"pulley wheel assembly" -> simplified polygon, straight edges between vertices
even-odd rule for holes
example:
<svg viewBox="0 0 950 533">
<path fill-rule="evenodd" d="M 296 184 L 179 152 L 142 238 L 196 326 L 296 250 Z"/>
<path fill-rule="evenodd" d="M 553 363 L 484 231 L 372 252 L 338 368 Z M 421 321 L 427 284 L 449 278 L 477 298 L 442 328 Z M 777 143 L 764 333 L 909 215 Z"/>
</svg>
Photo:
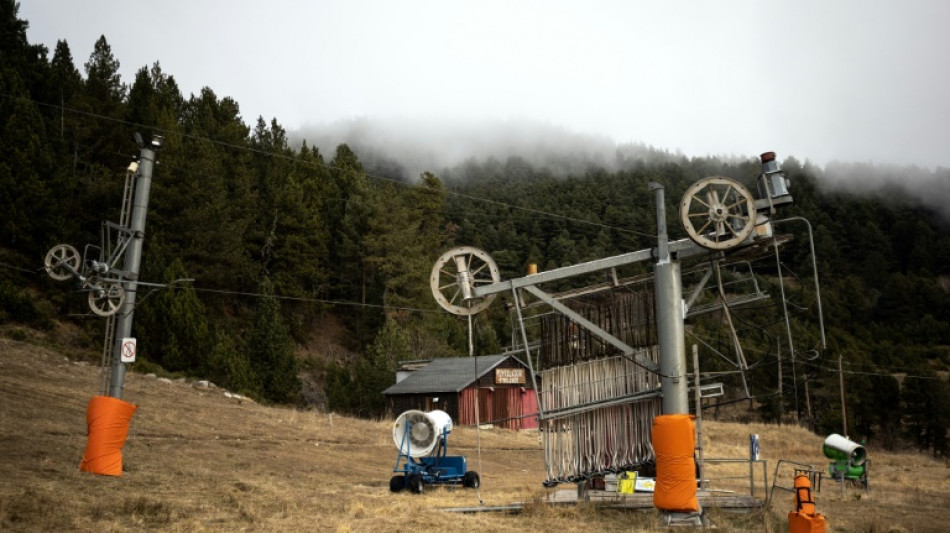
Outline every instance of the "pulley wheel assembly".
<svg viewBox="0 0 950 533">
<path fill-rule="evenodd" d="M 87 286 L 89 291 L 88 298 L 88 302 L 91 310 L 97 315 L 105 317 L 111 316 L 118 312 L 125 300 L 126 294 L 125 290 L 120 283 L 113 281 L 92 277 L 87 280 Z"/>
<path fill-rule="evenodd" d="M 438 258 L 431 272 L 430 287 L 436 300 L 442 308 L 455 315 L 473 315 L 487 308 L 495 298 L 494 294 L 475 298 L 474 290 L 477 286 L 500 282 L 500 275 L 497 266 L 489 254 L 477 248 L 466 246 L 451 249 Z"/>
<path fill-rule="evenodd" d="M 708 177 L 697 182 L 687 189 L 680 204 L 680 215 L 683 226 L 691 239 L 699 245 L 712 250 L 727 250 L 745 242 L 754 230 L 756 211 L 753 197 L 745 187 L 730 178 L 722 177 Z"/>
<path fill-rule="evenodd" d="M 63 281 L 69 279 L 73 274 L 79 270 L 81 259 L 79 252 L 72 246 L 65 244 L 59 244 L 50 249 L 47 253 L 44 259 L 44 267 L 46 272 L 54 279 L 58 281 Z"/>
</svg>

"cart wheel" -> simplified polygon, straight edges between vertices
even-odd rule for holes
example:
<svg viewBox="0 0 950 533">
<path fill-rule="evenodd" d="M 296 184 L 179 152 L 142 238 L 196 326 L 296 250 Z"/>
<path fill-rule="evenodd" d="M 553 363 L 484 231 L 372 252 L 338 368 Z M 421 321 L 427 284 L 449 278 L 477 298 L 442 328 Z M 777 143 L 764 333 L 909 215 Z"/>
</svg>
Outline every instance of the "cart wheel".
<svg viewBox="0 0 950 533">
<path fill-rule="evenodd" d="M 406 486 L 406 477 L 403 475 L 396 475 L 391 478 L 390 483 L 390 491 L 395 493 L 403 490 Z"/>
<path fill-rule="evenodd" d="M 418 474 L 410 474 L 408 480 L 409 490 L 415 494 L 421 494 L 424 489 L 424 485 L 422 476 Z"/>
<path fill-rule="evenodd" d="M 463 477 L 463 485 L 464 487 L 476 489 L 480 487 L 480 478 L 477 472 L 473 471 L 467 471 Z"/>
</svg>

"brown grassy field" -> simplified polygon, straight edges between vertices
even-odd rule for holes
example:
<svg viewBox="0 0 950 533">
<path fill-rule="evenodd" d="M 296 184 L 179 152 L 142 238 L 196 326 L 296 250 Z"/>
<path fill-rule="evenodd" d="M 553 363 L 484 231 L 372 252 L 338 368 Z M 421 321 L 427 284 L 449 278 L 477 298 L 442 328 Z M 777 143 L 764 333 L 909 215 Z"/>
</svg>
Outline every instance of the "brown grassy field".
<svg viewBox="0 0 950 533">
<path fill-rule="evenodd" d="M 331 532 L 434 531 L 629 531 L 657 529 L 657 512 L 610 510 L 591 505 L 552 506 L 542 503 L 545 496 L 542 450 L 536 433 L 456 428 L 450 438 L 450 452 L 465 455 L 482 477 L 482 490 L 431 488 L 421 495 L 388 492 L 388 483 L 396 456 L 390 421 L 366 421 L 310 411 L 266 407 L 224 396 L 222 389 L 201 389 L 184 382 L 166 382 L 130 372 L 123 397 L 138 406 L 123 453 L 126 472 L 118 479 L 79 472 L 78 466 L 85 444 L 85 406 L 97 390 L 98 366 L 72 361 L 41 334 L 20 329 L 12 341 L 8 330 L 0 345 L 0 531 L 327 531 Z M 896 454 L 870 449 L 873 462 L 871 494 L 850 488 L 844 495 L 830 480 L 816 496 L 818 510 L 828 518 L 828 531 L 905 532 L 950 530 L 950 464 L 913 453 Z M 746 457 L 749 433 L 759 433 L 770 479 L 778 458 L 826 466 L 820 451 L 821 438 L 795 427 L 706 422 L 707 457 Z M 786 531 L 791 495 L 778 492 L 772 510 L 743 514 L 709 510 L 713 521 L 722 531 Z M 442 509 L 460 506 L 503 505 L 525 501 L 523 513 L 450 514 Z M 748 466 L 710 470 L 711 476 L 747 476 Z"/>
</svg>

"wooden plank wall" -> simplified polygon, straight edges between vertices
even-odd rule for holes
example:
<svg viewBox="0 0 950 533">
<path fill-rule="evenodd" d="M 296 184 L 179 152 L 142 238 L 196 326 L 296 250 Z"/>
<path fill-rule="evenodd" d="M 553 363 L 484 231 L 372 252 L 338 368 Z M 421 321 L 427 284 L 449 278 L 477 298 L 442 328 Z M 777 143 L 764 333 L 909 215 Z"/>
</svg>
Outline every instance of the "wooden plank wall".
<svg viewBox="0 0 950 533">
<path fill-rule="evenodd" d="M 658 341 L 655 319 L 653 287 L 649 285 L 639 285 L 636 290 L 625 287 L 563 301 L 565 305 L 599 327 L 632 347 L 644 347 L 656 345 Z M 553 313 L 542 318 L 541 327 L 540 370 L 616 355 L 617 350 L 594 336 L 564 315 Z"/>
</svg>

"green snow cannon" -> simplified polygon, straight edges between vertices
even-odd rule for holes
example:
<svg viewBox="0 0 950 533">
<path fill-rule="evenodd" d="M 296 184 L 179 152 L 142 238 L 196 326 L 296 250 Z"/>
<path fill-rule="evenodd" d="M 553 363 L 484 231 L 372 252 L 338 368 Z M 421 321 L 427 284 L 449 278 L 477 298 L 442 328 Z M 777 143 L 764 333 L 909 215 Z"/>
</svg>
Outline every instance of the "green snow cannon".
<svg viewBox="0 0 950 533">
<path fill-rule="evenodd" d="M 869 464 L 864 446 L 838 434 L 831 434 L 824 440 L 823 452 L 826 457 L 832 460 L 829 466 L 829 474 L 837 481 L 842 482 L 846 480 L 856 482 L 868 488 L 867 479 L 867 472 Z"/>
<path fill-rule="evenodd" d="M 861 445 L 852 441 L 847 438 L 837 434 L 831 434 L 825 439 L 823 447 L 823 452 L 826 457 L 836 462 L 845 462 L 849 463 L 853 466 L 860 466 L 864 464 L 866 460 L 866 449 Z"/>
</svg>

